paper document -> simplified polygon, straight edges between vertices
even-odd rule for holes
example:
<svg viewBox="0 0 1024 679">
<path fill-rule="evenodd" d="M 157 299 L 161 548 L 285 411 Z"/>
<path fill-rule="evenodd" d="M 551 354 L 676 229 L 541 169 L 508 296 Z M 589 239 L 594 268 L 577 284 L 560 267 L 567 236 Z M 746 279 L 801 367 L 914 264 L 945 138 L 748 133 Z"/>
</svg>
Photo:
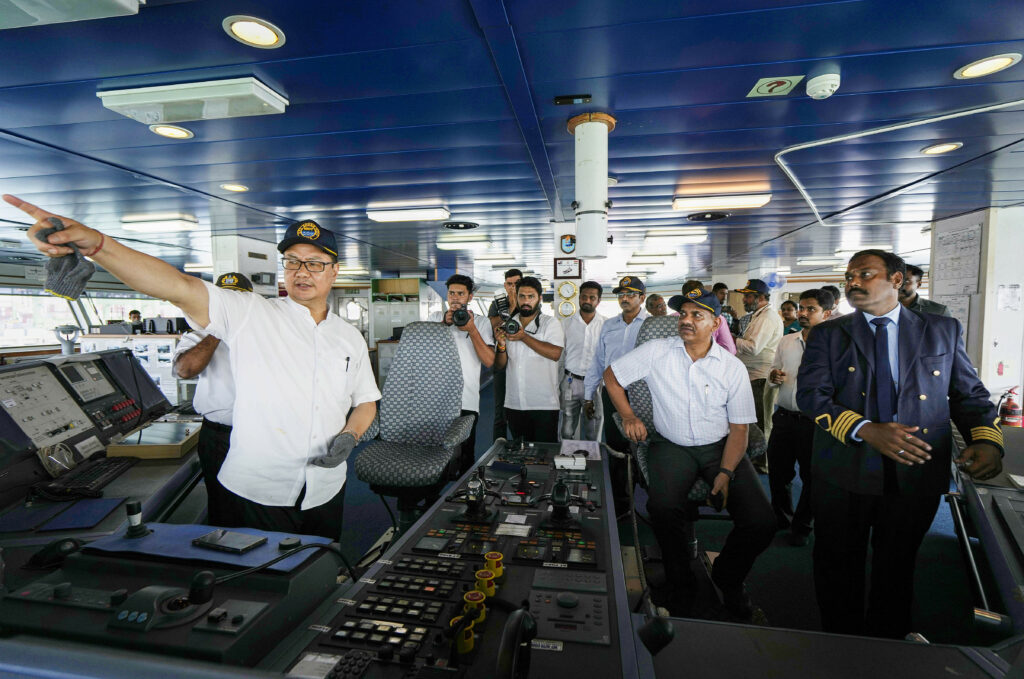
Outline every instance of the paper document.
<svg viewBox="0 0 1024 679">
<path fill-rule="evenodd" d="M 559 454 L 563 456 L 570 456 L 579 451 L 584 451 L 588 460 L 601 460 L 600 443 L 595 441 L 567 440 L 563 440 Z"/>
</svg>

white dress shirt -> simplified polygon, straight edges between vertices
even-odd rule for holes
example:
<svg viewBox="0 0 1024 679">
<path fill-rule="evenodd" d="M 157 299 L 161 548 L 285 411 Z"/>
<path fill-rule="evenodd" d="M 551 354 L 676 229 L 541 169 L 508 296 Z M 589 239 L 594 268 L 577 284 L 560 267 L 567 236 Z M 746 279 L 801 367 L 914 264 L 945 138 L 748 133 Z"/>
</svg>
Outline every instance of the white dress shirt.
<svg viewBox="0 0 1024 679">
<path fill-rule="evenodd" d="M 565 336 L 564 368 L 575 375 L 585 377 L 592 362 L 603 325 L 606 319 L 601 315 L 596 313 L 589 323 L 583 320 L 578 312 L 562 320 L 562 325 Z"/>
<path fill-rule="evenodd" d="M 463 372 L 463 385 L 462 410 L 479 413 L 481 361 L 473 345 L 473 341 L 468 332 L 459 329 L 452 324 L 449 328 L 457 349 Z M 490 322 L 487 318 L 474 313 L 473 320 L 485 344 L 494 345 L 493 333 Z M 443 322 L 445 314 L 439 311 L 429 315 L 428 321 L 435 322 Z"/>
<path fill-rule="evenodd" d="M 802 332 L 787 334 L 780 341 L 771 368 L 784 371 L 786 375 L 781 385 L 773 383 L 770 379 L 766 382 L 766 387 L 778 389 L 777 402 L 778 406 L 787 410 L 799 412 L 799 407 L 796 402 L 797 375 L 804 351 L 806 346 Z"/>
<path fill-rule="evenodd" d="M 902 305 L 898 303 L 893 309 L 879 317 L 860 311 L 873 336 L 877 332 L 877 327 L 871 321 L 876 318 L 888 318 L 891 322 L 886 326 L 887 332 L 887 348 L 890 370 L 897 393 L 899 386 L 899 318 Z M 862 439 L 858 435 L 861 428 L 872 420 L 864 419 L 851 431 L 851 438 L 859 443 Z M 893 412 L 893 421 L 898 421 L 898 414 Z M 898 399 L 893 403 L 894 407 L 898 405 Z"/>
<path fill-rule="evenodd" d="M 217 479 L 231 491 L 254 502 L 270 506 L 293 506 L 304 486 L 303 511 L 324 504 L 338 493 L 346 480 L 347 464 L 328 469 L 308 464 L 311 459 L 325 455 L 329 441 L 344 428 L 351 407 L 381 399 L 373 377 L 366 344 L 359 331 L 332 312 L 317 325 L 307 308 L 288 298 L 266 299 L 259 295 L 225 290 L 208 283 L 210 324 L 222 330 L 222 340 L 230 349 L 230 363 L 236 391 L 229 451 Z"/>
<path fill-rule="evenodd" d="M 205 369 L 199 375 L 193 398 L 193 407 L 196 412 L 212 422 L 228 426 L 232 426 L 232 413 L 235 397 L 234 381 L 231 374 L 229 349 L 223 342 L 218 345 Z M 172 365 L 176 364 L 180 356 L 203 340 L 210 333 L 206 330 L 197 329 L 186 333 L 179 339 L 172 361 Z"/>
<path fill-rule="evenodd" d="M 505 407 L 514 410 L 559 410 L 559 362 L 545 358 L 526 345 L 526 341 L 509 341 L 506 345 L 507 354 Z M 538 340 L 560 347 L 564 347 L 565 341 L 562 326 L 554 317 L 539 313 L 526 325 L 526 333 Z M 517 313 L 514 317 L 519 320 Z"/>
<path fill-rule="evenodd" d="M 642 305 L 637 315 L 628 325 L 624 320 L 621 313 L 606 320 L 603 324 L 593 358 L 585 375 L 584 396 L 585 400 L 593 400 L 595 391 L 602 382 L 604 371 L 615 359 L 633 350 L 636 344 L 636 339 L 643 321 L 650 315 Z"/>
<path fill-rule="evenodd" d="M 736 339 L 737 356 L 746 366 L 750 380 L 767 378 L 778 344 L 784 334 L 784 326 L 781 317 L 767 304 L 753 313 L 750 321 L 741 337 Z"/>
<path fill-rule="evenodd" d="M 650 340 L 612 363 L 611 367 L 617 381 L 624 387 L 639 379 L 645 379 L 651 394 L 655 429 L 661 436 L 681 446 L 708 445 L 728 436 L 730 423 L 749 424 L 757 421 L 752 390 L 744 364 L 712 340 L 708 354 L 695 362 L 690 357 L 681 338 Z"/>
</svg>

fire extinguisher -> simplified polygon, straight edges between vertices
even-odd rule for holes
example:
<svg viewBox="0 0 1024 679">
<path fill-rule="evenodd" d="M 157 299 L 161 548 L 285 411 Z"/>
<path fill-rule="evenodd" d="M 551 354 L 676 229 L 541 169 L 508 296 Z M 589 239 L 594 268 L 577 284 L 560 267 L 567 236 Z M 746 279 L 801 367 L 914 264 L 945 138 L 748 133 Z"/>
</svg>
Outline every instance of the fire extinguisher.
<svg viewBox="0 0 1024 679">
<path fill-rule="evenodd" d="M 1001 426 L 1008 427 L 1022 427 L 1022 406 L 1014 400 L 1018 387 L 1014 387 L 1004 392 L 1000 400 L 998 410 Z"/>
</svg>

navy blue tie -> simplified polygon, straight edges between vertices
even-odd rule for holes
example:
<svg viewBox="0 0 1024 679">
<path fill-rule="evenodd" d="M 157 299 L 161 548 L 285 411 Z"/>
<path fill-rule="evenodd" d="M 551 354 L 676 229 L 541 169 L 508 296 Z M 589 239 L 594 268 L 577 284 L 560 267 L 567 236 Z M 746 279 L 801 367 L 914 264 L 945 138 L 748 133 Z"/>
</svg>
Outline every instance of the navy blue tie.
<svg viewBox="0 0 1024 679">
<path fill-rule="evenodd" d="M 889 357 L 887 325 L 891 322 L 889 318 L 883 317 L 872 319 L 871 323 L 876 326 L 874 338 L 876 398 L 876 414 L 878 422 L 892 422 L 895 416 L 896 394 L 896 388 L 892 375 Z"/>
</svg>

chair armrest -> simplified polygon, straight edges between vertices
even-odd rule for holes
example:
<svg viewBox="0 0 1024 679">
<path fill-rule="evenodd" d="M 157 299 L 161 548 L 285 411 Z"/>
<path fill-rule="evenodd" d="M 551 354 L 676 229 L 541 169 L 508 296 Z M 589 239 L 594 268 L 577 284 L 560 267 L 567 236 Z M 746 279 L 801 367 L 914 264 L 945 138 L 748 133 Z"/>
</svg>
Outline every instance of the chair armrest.
<svg viewBox="0 0 1024 679">
<path fill-rule="evenodd" d="M 474 418 L 471 415 L 467 416 L 461 416 L 452 421 L 445 433 L 442 444 L 446 448 L 454 448 L 467 440 L 471 432 Z"/>
<path fill-rule="evenodd" d="M 360 443 L 368 441 L 378 437 L 380 429 L 379 412 L 374 418 L 370 425 L 360 438 L 357 443 Z"/>
</svg>

